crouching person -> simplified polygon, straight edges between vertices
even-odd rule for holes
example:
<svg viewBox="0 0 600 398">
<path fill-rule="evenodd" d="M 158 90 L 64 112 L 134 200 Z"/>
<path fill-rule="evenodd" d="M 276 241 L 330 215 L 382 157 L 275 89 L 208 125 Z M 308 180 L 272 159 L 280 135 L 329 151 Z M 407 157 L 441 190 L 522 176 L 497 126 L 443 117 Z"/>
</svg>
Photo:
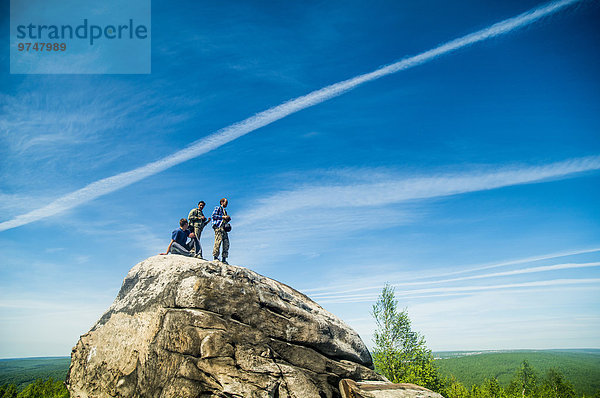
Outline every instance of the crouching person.
<svg viewBox="0 0 600 398">
<path fill-rule="evenodd" d="M 180 228 L 173 231 L 172 234 L 172 239 L 165 253 L 160 253 L 161 255 L 172 254 L 178 254 L 190 257 L 194 257 L 201 258 L 200 244 L 194 233 L 190 231 L 188 222 L 184 217 L 180 221 Z M 188 242 L 188 237 L 191 240 Z"/>
</svg>

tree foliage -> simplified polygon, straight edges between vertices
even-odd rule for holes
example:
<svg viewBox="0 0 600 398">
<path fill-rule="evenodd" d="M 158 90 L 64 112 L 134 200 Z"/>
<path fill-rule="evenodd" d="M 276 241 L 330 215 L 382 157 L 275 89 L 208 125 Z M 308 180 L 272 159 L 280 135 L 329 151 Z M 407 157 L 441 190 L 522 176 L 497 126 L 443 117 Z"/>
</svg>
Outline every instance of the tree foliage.
<svg viewBox="0 0 600 398">
<path fill-rule="evenodd" d="M 468 387 L 459 382 L 453 375 L 442 380 L 434 363 L 432 352 L 427 347 L 423 336 L 412 330 L 411 322 L 406 309 L 399 310 L 393 287 L 386 284 L 373 309 L 372 313 L 375 319 L 377 328 L 374 334 L 375 347 L 373 353 L 375 369 L 394 383 L 405 382 L 417 384 L 439 392 L 447 398 L 574 398 L 578 397 L 572 383 L 556 368 L 549 368 L 541 378 L 527 360 L 523 360 L 510 379 L 505 380 L 504 385 L 499 381 L 497 374 L 487 378 L 480 384 L 475 384 Z M 476 363 L 471 363 L 470 372 L 477 371 L 472 367 L 478 367 Z M 600 390 L 594 394 L 593 398 L 600 398 Z M 592 398 L 590 395 L 582 395 L 582 398 Z"/>
<path fill-rule="evenodd" d="M 18 393 L 18 392 L 17 388 L 15 384 L 5 384 L 0 386 L 0 398 L 16 398 Z"/>
<path fill-rule="evenodd" d="M 16 385 L 12 384 L 7 384 L 0 386 L 0 398 L 69 398 L 69 393 L 63 381 L 56 381 L 49 377 L 47 380 L 38 379 L 26 386 L 22 391 L 18 392 Z"/>
<path fill-rule="evenodd" d="M 459 398 L 471 398 L 471 393 L 463 384 L 459 382 L 452 376 L 451 378 L 446 380 L 446 385 L 444 390 L 444 394 L 446 397 Z"/>
<path fill-rule="evenodd" d="M 446 398 L 521 398 L 525 397 L 530 398 L 575 398 L 576 396 L 573 386 L 558 369 L 550 369 L 543 378 L 539 378 L 536 372 L 533 368 L 527 361 L 523 361 L 518 369 L 514 374 L 510 383 L 505 390 L 496 378 L 487 379 L 480 385 L 472 385 L 470 391 L 453 377 L 445 380 L 445 386 L 442 393 Z M 600 397 L 600 391 L 593 398 Z"/>
<path fill-rule="evenodd" d="M 394 289 L 386 283 L 378 300 L 373 307 L 372 314 L 375 319 L 377 328 L 374 334 L 375 347 L 373 356 L 375 369 L 394 383 L 414 383 L 436 391 L 442 388 L 442 382 L 438 375 L 431 350 L 427 348 L 424 337 L 411 329 L 411 323 L 406 309 L 400 311 L 394 295 Z"/>
<path fill-rule="evenodd" d="M 565 379 L 569 381 L 573 387 L 577 396 L 591 398 L 600 388 L 600 350 L 554 350 L 550 351 L 511 351 L 480 353 L 473 355 L 464 355 L 464 353 L 439 353 L 444 359 L 436 359 L 435 363 L 441 377 L 453 377 L 469 388 L 473 385 L 482 385 L 485 379 L 496 377 L 501 385 L 506 389 L 514 378 L 516 370 L 521 367 L 523 360 L 527 360 L 530 366 L 535 369 L 538 375 L 538 383 L 542 383 L 543 378 L 552 367 L 560 370 Z"/>
<path fill-rule="evenodd" d="M 573 387 L 569 381 L 565 379 L 562 373 L 557 369 L 551 368 L 547 373 L 544 381 L 542 387 L 542 392 L 544 397 L 553 398 L 575 398 L 575 392 Z"/>
<path fill-rule="evenodd" d="M 513 395 L 518 396 L 525 398 L 534 397 L 537 392 L 537 377 L 533 369 L 530 365 L 526 359 L 521 364 L 520 368 L 517 371 L 509 387 L 509 389 Z"/>
</svg>

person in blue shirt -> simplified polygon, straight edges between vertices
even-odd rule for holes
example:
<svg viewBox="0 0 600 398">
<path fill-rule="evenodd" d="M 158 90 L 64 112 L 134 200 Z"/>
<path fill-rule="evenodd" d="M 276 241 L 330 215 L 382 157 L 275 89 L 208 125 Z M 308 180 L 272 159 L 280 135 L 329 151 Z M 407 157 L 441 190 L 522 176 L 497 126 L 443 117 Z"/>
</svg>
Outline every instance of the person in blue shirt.
<svg viewBox="0 0 600 398">
<path fill-rule="evenodd" d="M 165 253 L 160 253 L 161 255 L 165 255 L 169 253 L 174 254 L 178 254 L 190 257 L 194 257 L 201 258 L 200 244 L 194 233 L 190 231 L 187 219 L 183 218 L 180 221 L 180 228 L 173 231 L 172 234 L 172 239 Z M 189 242 L 186 240 L 190 238 Z"/>
<path fill-rule="evenodd" d="M 226 208 L 228 204 L 227 198 L 222 198 L 220 201 L 220 205 L 215 207 L 211 217 L 213 224 L 212 226 L 215 232 L 215 242 L 213 250 L 213 256 L 214 260 L 218 260 L 221 244 L 222 246 L 222 263 L 228 264 L 226 260 L 228 256 L 229 244 L 228 231 L 232 230 L 229 224 L 231 217 L 227 215 Z"/>
</svg>

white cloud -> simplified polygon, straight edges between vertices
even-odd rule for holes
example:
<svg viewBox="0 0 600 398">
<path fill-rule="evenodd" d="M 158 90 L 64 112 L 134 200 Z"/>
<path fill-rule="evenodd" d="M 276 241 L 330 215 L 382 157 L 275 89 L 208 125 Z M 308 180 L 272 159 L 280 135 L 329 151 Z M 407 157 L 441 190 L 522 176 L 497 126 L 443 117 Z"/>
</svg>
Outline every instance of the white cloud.
<svg viewBox="0 0 600 398">
<path fill-rule="evenodd" d="M 579 285 L 586 284 L 596 284 L 600 282 L 600 278 L 583 278 L 581 279 L 561 279 L 516 283 L 481 286 L 460 286 L 405 290 L 396 293 L 397 298 L 402 298 L 431 297 L 430 294 L 435 294 L 439 297 L 443 297 L 447 294 L 453 295 L 457 293 L 471 293 L 481 291 L 487 291 L 538 287 L 559 286 Z M 370 302 L 375 302 L 379 295 L 378 291 L 373 293 L 350 295 L 340 295 L 324 296 L 314 299 L 321 303 L 347 303 Z"/>
<path fill-rule="evenodd" d="M 455 270 L 442 272 L 436 271 L 431 272 L 423 271 L 417 275 L 409 270 L 404 272 L 385 272 L 374 276 L 366 275 L 353 276 L 333 284 L 302 289 L 303 292 L 317 296 L 326 293 L 343 293 L 354 292 L 369 289 L 381 289 L 386 282 L 390 282 L 399 287 L 399 283 L 394 281 L 423 281 L 417 283 L 436 283 L 428 281 L 449 276 L 475 272 L 495 268 L 503 268 L 523 264 L 528 264 L 548 260 L 553 260 L 558 258 L 582 255 L 599 252 L 600 248 L 572 250 L 533 256 L 505 261 L 487 263 L 483 264 L 467 266 L 462 266 L 456 265 L 451 268 Z M 393 264 L 388 267 L 391 269 L 396 268 L 397 264 Z"/>
<path fill-rule="evenodd" d="M 369 183 L 365 182 L 341 185 L 333 183 L 318 185 L 308 185 L 280 192 L 258 201 L 252 212 L 237 221 L 237 225 L 252 224 L 263 218 L 282 218 L 282 214 L 296 213 L 309 208 L 324 209 L 376 207 L 405 202 L 442 197 L 479 191 L 489 190 L 516 185 L 540 182 L 555 179 L 571 177 L 577 173 L 600 169 L 600 156 L 589 156 L 538 166 L 521 166 L 505 167 L 490 171 L 474 171 L 442 175 L 415 177 L 390 177 Z"/>
<path fill-rule="evenodd" d="M 368 182 L 369 169 L 353 169 L 358 179 L 352 180 L 348 178 L 348 170 L 331 170 L 324 174 L 317 171 L 320 182 L 308 184 L 300 182 L 295 186 L 252 201 L 252 207 L 241 213 L 233 222 L 235 229 L 237 246 L 243 248 L 243 260 L 250 264 L 262 259 L 267 252 L 271 258 L 307 252 L 318 242 L 326 239 L 330 241 L 347 239 L 354 233 L 385 229 L 408 224 L 420 219 L 427 213 L 422 201 L 524 184 L 547 182 L 552 180 L 577 177 L 578 173 L 600 169 L 600 156 L 592 156 L 535 166 L 508 166 L 470 170 L 449 174 L 409 177 L 387 170 L 377 169 L 377 182 Z M 478 267 L 482 269 L 500 266 L 495 263 Z M 470 270 L 449 271 L 448 275 L 466 272 Z M 313 180 L 315 175 L 306 173 L 307 179 Z"/>
<path fill-rule="evenodd" d="M 478 279 L 494 278 L 544 272 L 595 267 L 600 267 L 600 262 L 591 262 L 587 263 L 567 263 L 550 265 L 546 266 L 532 267 L 508 271 L 474 275 L 456 278 L 420 281 L 404 282 L 392 282 L 391 285 L 397 287 L 408 286 L 441 284 L 455 282 Z M 316 293 L 311 296 L 316 299 L 322 297 L 330 297 L 333 295 L 341 295 L 339 297 L 343 297 L 342 295 L 348 293 L 369 290 L 381 290 L 383 282 L 376 285 L 368 286 L 356 287 L 352 289 L 327 291 L 322 293 Z M 386 275 L 386 281 L 390 281 L 390 275 Z"/>
<path fill-rule="evenodd" d="M 438 298 L 424 299 L 405 296 L 397 297 L 400 305 L 407 308 L 413 329 L 424 335 L 430 348 L 437 350 L 506 349 L 528 348 L 535 349 L 590 347 L 597 347 L 597 331 L 600 324 L 600 318 L 582 315 L 589 313 L 589 306 L 594 306 L 600 287 L 596 284 L 553 285 L 505 290 L 481 290 L 464 294 L 441 294 Z M 368 345 L 371 341 L 373 332 L 376 326 L 373 318 L 354 319 L 357 306 L 363 306 L 368 304 L 349 303 L 324 303 L 328 306 L 335 306 L 336 313 L 358 332 Z"/>
</svg>

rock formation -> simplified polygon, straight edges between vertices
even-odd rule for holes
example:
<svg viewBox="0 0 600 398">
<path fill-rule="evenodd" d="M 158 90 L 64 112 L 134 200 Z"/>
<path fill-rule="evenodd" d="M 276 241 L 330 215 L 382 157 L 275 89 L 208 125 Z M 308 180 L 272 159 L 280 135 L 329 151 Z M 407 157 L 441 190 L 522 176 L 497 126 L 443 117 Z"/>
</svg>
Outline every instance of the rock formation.
<svg viewBox="0 0 600 398">
<path fill-rule="evenodd" d="M 343 398 L 444 398 L 443 396 L 427 389 L 410 383 L 400 383 L 396 384 L 387 382 L 375 381 L 369 381 L 357 382 L 347 379 L 340 381 L 340 390 Z"/>
<path fill-rule="evenodd" d="M 72 398 L 103 397 L 340 397 L 339 383 L 342 379 L 361 380 L 380 380 L 384 379 L 372 370 L 371 356 L 359 336 L 348 326 L 304 295 L 285 285 L 244 268 L 175 255 L 152 257 L 134 266 L 127 275 L 115 301 L 90 331 L 82 336 L 73 350 L 67 382 Z"/>
</svg>

